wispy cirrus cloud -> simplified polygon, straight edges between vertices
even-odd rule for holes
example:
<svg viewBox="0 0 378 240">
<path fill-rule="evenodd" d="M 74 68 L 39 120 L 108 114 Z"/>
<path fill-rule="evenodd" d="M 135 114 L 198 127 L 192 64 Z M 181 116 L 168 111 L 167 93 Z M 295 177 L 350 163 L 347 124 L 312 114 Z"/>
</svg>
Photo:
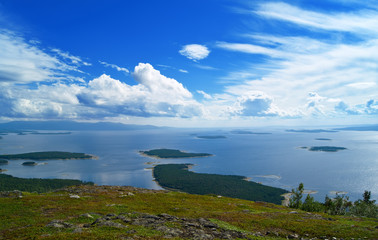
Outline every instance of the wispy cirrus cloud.
<svg viewBox="0 0 378 240">
<path fill-rule="evenodd" d="M 272 2 L 268 3 L 263 3 L 253 12 L 261 16 L 288 22 L 298 25 L 300 25 L 317 29 L 321 29 L 329 31 L 341 31 L 354 33 L 362 37 L 366 35 L 375 36 L 378 34 L 378 30 L 376 26 L 378 25 L 377 13 L 375 10 L 365 9 L 358 10 L 354 12 L 329 12 L 325 13 L 307 10 L 282 2 Z"/>
<path fill-rule="evenodd" d="M 365 103 L 373 99 L 378 99 L 378 93 L 376 89 L 378 82 L 378 31 L 376 27 L 378 22 L 378 11 L 362 9 L 351 12 L 322 12 L 302 9 L 286 3 L 272 2 L 258 5 L 256 9 L 249 12 L 259 15 L 269 21 L 275 20 L 275 26 L 291 23 L 293 27 L 305 29 L 313 34 L 299 31 L 294 35 L 290 32 L 280 35 L 252 31 L 242 34 L 247 42 L 219 42 L 215 45 L 221 49 L 253 55 L 263 55 L 267 57 L 264 62 L 255 62 L 231 72 L 220 80 L 229 84 L 224 91 L 232 96 L 244 96 L 253 91 L 259 91 L 273 99 L 277 112 L 292 116 L 313 116 L 336 117 L 343 114 L 374 114 L 375 110 L 367 111 Z M 335 32 L 340 32 L 354 36 L 344 35 L 335 39 Z M 317 31 L 321 31 L 321 36 L 316 35 Z M 254 101 L 243 101 L 247 103 Z"/>
<path fill-rule="evenodd" d="M 51 51 L 56 53 L 63 58 L 66 59 L 70 60 L 72 64 L 88 66 L 91 66 L 92 64 L 82 60 L 80 57 L 71 55 L 67 52 L 65 52 L 59 49 L 53 48 L 55 49 L 51 49 Z"/>
<path fill-rule="evenodd" d="M 72 81 L 82 81 L 79 77 L 69 74 L 70 71 L 84 73 L 79 69 L 80 65 L 88 65 L 90 64 L 83 61 L 78 57 L 73 56 L 68 53 L 55 49 L 50 52 L 41 49 L 38 45 L 38 43 L 27 41 L 13 32 L 6 30 L 0 30 L 0 82 L 17 83 L 27 83 L 49 81 L 67 80 Z M 69 60 L 68 64 L 65 60 Z M 55 53 L 59 56 L 54 56 Z"/>
<path fill-rule="evenodd" d="M 129 70 L 123 67 L 121 67 L 115 64 L 110 64 L 106 62 L 102 61 L 99 61 L 99 63 L 107 67 L 110 67 L 117 70 L 118 71 L 126 73 L 129 73 Z"/>
</svg>

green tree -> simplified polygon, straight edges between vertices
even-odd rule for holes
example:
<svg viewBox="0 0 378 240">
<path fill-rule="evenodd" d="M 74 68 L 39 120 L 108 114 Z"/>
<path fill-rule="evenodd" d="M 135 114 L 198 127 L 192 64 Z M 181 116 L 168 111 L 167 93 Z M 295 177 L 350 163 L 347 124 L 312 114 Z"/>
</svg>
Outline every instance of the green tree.
<svg viewBox="0 0 378 240">
<path fill-rule="evenodd" d="M 297 209 L 301 208 L 302 204 L 302 200 L 301 200 L 303 196 L 304 187 L 303 183 L 300 183 L 297 189 L 292 189 L 291 194 L 292 192 L 292 194 L 289 201 L 289 207 L 293 208 L 297 208 Z"/>
<path fill-rule="evenodd" d="M 371 192 L 369 191 L 365 191 L 363 195 L 363 200 L 359 200 L 355 201 L 353 205 L 350 209 L 350 214 L 353 215 L 358 216 L 362 216 L 376 218 L 378 217 L 378 206 L 374 203 L 377 201 L 373 200 L 370 200 L 371 196 Z"/>
<path fill-rule="evenodd" d="M 349 197 L 348 197 L 344 195 L 340 195 L 336 194 L 336 197 L 332 199 L 327 196 L 326 195 L 324 206 L 325 204 L 325 211 L 330 214 L 333 215 L 344 215 L 348 212 L 350 207 L 352 206 L 352 202 L 349 201 Z"/>
<path fill-rule="evenodd" d="M 313 197 L 308 194 L 306 198 L 301 207 L 301 211 L 302 210 L 310 212 L 320 212 L 324 210 L 324 208 L 323 204 L 314 200 L 314 197 Z"/>
</svg>

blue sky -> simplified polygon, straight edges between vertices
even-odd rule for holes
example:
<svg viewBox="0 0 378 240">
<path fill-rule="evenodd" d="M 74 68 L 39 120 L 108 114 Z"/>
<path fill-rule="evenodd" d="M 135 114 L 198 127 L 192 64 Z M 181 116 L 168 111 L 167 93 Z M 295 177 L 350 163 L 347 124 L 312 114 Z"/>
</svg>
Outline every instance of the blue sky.
<svg viewBox="0 0 378 240">
<path fill-rule="evenodd" d="M 177 126 L 250 126 L 273 125 L 321 125 L 378 123 L 378 1 L 355 1 L 351 0 L 325 1 L 254 1 L 200 0 L 162 1 L 145 0 L 135 1 L 52 1 L 0 0 L 0 120 L 57 120 L 100 121 Z"/>
</svg>

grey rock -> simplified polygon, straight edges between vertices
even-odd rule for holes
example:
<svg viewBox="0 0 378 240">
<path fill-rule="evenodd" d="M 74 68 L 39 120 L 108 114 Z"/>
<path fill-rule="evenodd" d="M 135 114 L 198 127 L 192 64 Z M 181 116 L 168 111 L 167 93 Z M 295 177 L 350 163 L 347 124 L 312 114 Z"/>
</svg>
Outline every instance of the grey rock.
<svg viewBox="0 0 378 240">
<path fill-rule="evenodd" d="M 47 227 L 62 228 L 72 228 L 73 226 L 73 224 L 68 223 L 64 222 L 61 220 L 54 220 L 52 221 L 45 226 Z"/>
<path fill-rule="evenodd" d="M 116 222 L 110 221 L 104 221 L 100 223 L 99 222 L 98 226 L 104 226 L 118 228 L 125 228 L 126 226 Z"/>
</svg>

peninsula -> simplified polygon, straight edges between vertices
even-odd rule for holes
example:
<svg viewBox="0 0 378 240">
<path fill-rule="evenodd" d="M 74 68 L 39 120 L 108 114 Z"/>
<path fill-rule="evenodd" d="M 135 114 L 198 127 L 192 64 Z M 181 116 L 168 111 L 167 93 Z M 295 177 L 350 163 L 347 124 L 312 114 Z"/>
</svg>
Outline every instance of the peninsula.
<svg viewBox="0 0 378 240">
<path fill-rule="evenodd" d="M 45 152 L 34 152 L 18 154 L 12 154 L 0 155 L 0 159 L 7 160 L 19 160 L 23 159 L 36 160 L 59 160 L 80 159 L 93 159 L 97 157 L 90 155 L 82 153 L 63 152 L 59 151 L 47 151 Z"/>
<path fill-rule="evenodd" d="M 267 186 L 250 181 L 246 181 L 244 176 L 195 173 L 187 169 L 193 165 L 189 164 L 164 164 L 155 166 L 153 170 L 153 175 L 158 184 L 164 188 L 172 190 L 176 190 L 194 194 L 206 195 L 209 194 L 219 195 L 229 197 L 255 201 L 262 201 L 280 204 L 283 199 L 281 195 L 288 192 L 286 190 L 278 188 Z"/>
<path fill-rule="evenodd" d="M 154 150 L 143 151 L 139 151 L 140 154 L 145 155 L 151 157 L 168 159 L 166 158 L 188 158 L 203 157 L 207 157 L 212 156 L 212 154 L 204 153 L 192 153 L 184 152 L 179 150 L 173 149 L 152 149 Z"/>
</svg>

